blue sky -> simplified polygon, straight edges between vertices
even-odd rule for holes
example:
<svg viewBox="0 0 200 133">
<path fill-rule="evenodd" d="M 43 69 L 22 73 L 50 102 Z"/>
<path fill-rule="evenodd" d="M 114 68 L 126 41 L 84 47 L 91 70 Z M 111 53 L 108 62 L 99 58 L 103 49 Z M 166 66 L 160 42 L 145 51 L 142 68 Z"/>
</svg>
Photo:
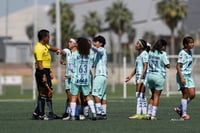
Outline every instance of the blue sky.
<svg viewBox="0 0 200 133">
<path fill-rule="evenodd" d="M 27 7 L 34 5 L 34 0 L 0 0 L 0 17 L 6 15 L 7 9 L 8 11 L 8 13 L 12 13 L 13 12 L 21 9 Z M 41 5 L 50 4 L 56 1 L 57 0 L 37 0 L 38 2 L 38 4 L 43 4 Z M 67 2 L 71 3 L 83 1 L 84 0 L 64 0 Z"/>
</svg>

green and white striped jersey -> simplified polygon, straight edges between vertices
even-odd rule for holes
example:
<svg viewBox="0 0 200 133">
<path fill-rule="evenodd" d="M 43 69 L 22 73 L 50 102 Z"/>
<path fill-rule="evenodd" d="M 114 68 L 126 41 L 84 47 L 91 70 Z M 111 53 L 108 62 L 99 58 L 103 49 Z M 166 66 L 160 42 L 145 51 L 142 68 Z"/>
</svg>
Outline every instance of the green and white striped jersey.
<svg viewBox="0 0 200 133">
<path fill-rule="evenodd" d="M 144 68 L 144 63 L 147 62 L 148 62 L 148 55 L 147 51 L 143 50 L 145 51 L 142 51 L 142 53 L 139 53 L 141 54 L 137 56 L 136 59 L 135 63 L 136 73 L 136 80 L 140 79 L 140 77 Z M 146 75 L 145 73 L 144 77 L 144 79 Z"/>
<path fill-rule="evenodd" d="M 190 49 L 189 53 L 187 52 L 183 49 L 179 52 L 178 57 L 178 61 L 177 62 L 181 64 L 180 67 L 182 74 L 191 74 L 192 72 L 192 52 Z"/>
<path fill-rule="evenodd" d="M 62 50 L 65 52 L 66 60 L 66 65 L 65 76 L 71 75 L 71 70 L 72 72 L 71 68 L 72 70 L 72 64 L 71 59 L 72 53 L 70 49 L 66 48 Z"/>
<path fill-rule="evenodd" d="M 72 54 L 72 77 L 71 82 L 78 85 L 89 85 L 89 82 L 91 82 L 91 77 L 90 72 L 93 64 L 94 58 L 92 54 L 90 54 L 87 56 L 81 56 L 78 51 L 77 51 Z"/>
<path fill-rule="evenodd" d="M 170 64 L 169 63 L 168 56 L 167 58 L 167 53 L 165 51 L 161 51 L 163 52 L 161 53 L 156 50 L 153 52 L 154 51 L 149 51 L 149 55 L 148 68 L 148 73 L 159 73 L 165 77 L 166 75 L 166 65 Z"/>
<path fill-rule="evenodd" d="M 106 49 L 102 47 L 97 48 L 93 46 L 92 45 L 92 49 L 95 53 L 94 58 L 94 66 L 95 72 L 94 76 L 106 76 L 106 77 L 108 76 L 107 71 L 107 58 Z"/>
</svg>

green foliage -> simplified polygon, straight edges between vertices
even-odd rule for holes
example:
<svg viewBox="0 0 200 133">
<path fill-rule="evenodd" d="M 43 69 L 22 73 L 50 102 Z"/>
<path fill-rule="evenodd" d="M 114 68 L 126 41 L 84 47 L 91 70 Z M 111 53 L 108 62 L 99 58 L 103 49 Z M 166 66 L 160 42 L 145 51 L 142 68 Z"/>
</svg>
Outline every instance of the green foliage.
<svg viewBox="0 0 200 133">
<path fill-rule="evenodd" d="M 118 52 L 113 49 L 113 61 L 114 67 L 122 65 L 119 63 L 122 59 L 122 51 L 124 51 L 120 49 L 122 49 L 121 43 L 121 39 L 123 34 L 128 31 L 128 30 L 132 25 L 133 15 L 132 13 L 121 0 L 116 0 L 118 1 L 114 2 L 112 6 L 107 8 L 106 11 L 106 15 L 105 13 L 106 18 L 105 21 L 108 22 L 109 27 L 111 31 L 118 35 L 118 42 L 117 44 L 120 50 Z M 115 78 L 114 81 L 116 81 L 117 76 L 113 77 Z M 118 59 L 117 59 L 117 55 L 119 55 L 119 59 Z M 118 62 L 117 60 L 118 60 L 120 61 Z M 133 38 L 128 38 L 131 39 Z M 132 33 L 131 35 L 133 35 Z M 120 77 L 119 75 L 118 77 Z"/>
<path fill-rule="evenodd" d="M 26 34 L 30 40 L 33 40 L 33 35 L 34 37 L 33 32 L 33 28 L 34 28 L 33 24 L 31 24 L 27 26 L 26 29 Z"/>
<path fill-rule="evenodd" d="M 143 39 L 150 43 L 151 44 L 155 43 L 156 39 L 157 39 L 155 33 L 152 31 L 146 31 L 143 36 Z"/>
<path fill-rule="evenodd" d="M 132 18 L 133 14 L 132 13 L 126 6 L 122 1 L 119 0 L 114 3 L 113 3 L 112 7 L 108 7 L 106 11 L 106 22 L 108 22 L 111 29 L 112 30 L 118 35 L 120 36 L 130 27 L 133 17 Z"/>
<path fill-rule="evenodd" d="M 65 44 L 66 44 L 66 40 L 69 40 L 71 38 L 76 38 L 77 36 L 77 32 L 75 28 L 76 28 L 73 22 L 74 22 L 74 20 L 75 16 L 73 10 L 72 12 L 72 8 L 71 5 L 65 2 L 61 1 L 60 4 L 60 12 L 61 28 L 61 38 L 62 48 L 66 47 Z M 55 24 L 56 22 L 56 7 L 55 3 L 53 3 L 50 10 L 49 10 L 48 14 L 50 15 L 52 24 Z M 52 32 L 53 38 L 53 43 L 56 44 L 55 42 L 56 38 L 56 30 L 53 34 Z"/>
<path fill-rule="evenodd" d="M 132 27 L 130 27 L 127 29 L 128 41 L 128 42 L 132 44 L 133 40 L 134 41 L 136 34 L 136 29 Z"/>
<path fill-rule="evenodd" d="M 175 42 L 174 31 L 177 26 L 179 22 L 183 21 L 183 20 L 186 16 L 187 15 L 187 11 L 188 7 L 187 6 L 187 2 L 183 0 L 168 0 L 166 1 L 162 1 L 157 3 L 157 12 L 158 14 L 166 25 L 168 26 L 171 32 L 171 37 L 170 41 L 171 47 L 170 45 L 171 54 L 175 54 Z"/>
<path fill-rule="evenodd" d="M 89 14 L 84 16 L 84 24 L 83 28 L 84 32 L 86 35 L 87 36 L 94 38 L 97 33 L 101 31 L 101 26 L 102 22 L 100 17 L 96 11 L 91 11 L 93 12 L 89 12 Z"/>
<path fill-rule="evenodd" d="M 183 20 L 186 17 L 187 13 L 187 8 L 188 10 L 187 3 L 185 1 L 181 0 L 182 1 L 178 0 L 169 0 L 165 1 L 162 1 L 157 4 L 157 13 L 170 29 L 172 32 L 177 26 L 178 22 Z"/>
</svg>

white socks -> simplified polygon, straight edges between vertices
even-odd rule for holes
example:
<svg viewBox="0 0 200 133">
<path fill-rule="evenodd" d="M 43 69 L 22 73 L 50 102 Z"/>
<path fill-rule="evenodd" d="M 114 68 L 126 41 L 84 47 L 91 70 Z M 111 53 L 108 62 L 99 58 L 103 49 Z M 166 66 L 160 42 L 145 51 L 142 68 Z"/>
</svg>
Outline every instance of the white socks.
<svg viewBox="0 0 200 133">
<path fill-rule="evenodd" d="M 152 115 L 153 117 L 156 116 L 157 112 L 157 106 L 152 106 Z"/>
<path fill-rule="evenodd" d="M 181 99 L 182 111 L 182 115 L 183 115 L 187 114 L 187 99 Z"/>
<path fill-rule="evenodd" d="M 106 115 L 107 111 L 107 104 L 102 104 L 102 115 Z"/>
<path fill-rule="evenodd" d="M 71 116 L 74 117 L 75 116 L 76 108 L 76 102 L 72 102 L 70 103 L 71 109 Z"/>
<path fill-rule="evenodd" d="M 138 97 L 136 97 L 137 102 L 136 100 L 137 103 L 136 108 L 136 114 L 141 114 L 142 110 L 142 106 L 141 99 L 138 95 Z"/>
<path fill-rule="evenodd" d="M 85 116 L 89 116 L 89 106 L 84 106 L 83 113 Z"/>
<path fill-rule="evenodd" d="M 147 114 L 147 100 L 145 94 L 141 92 L 136 92 L 136 98 L 137 102 L 136 109 L 136 114 Z"/>
<path fill-rule="evenodd" d="M 148 115 L 151 115 L 152 113 L 153 108 L 152 104 L 149 104 L 148 107 Z"/>
<path fill-rule="evenodd" d="M 97 114 L 101 114 L 102 110 L 102 108 L 101 103 L 97 103 L 95 104 L 96 106 L 96 112 Z"/>
<path fill-rule="evenodd" d="M 89 100 L 88 103 L 88 105 L 92 113 L 96 113 L 94 105 L 94 102 L 91 100 Z"/>
<path fill-rule="evenodd" d="M 145 95 L 142 97 L 142 112 L 143 114 L 147 114 L 147 99 Z"/>
</svg>

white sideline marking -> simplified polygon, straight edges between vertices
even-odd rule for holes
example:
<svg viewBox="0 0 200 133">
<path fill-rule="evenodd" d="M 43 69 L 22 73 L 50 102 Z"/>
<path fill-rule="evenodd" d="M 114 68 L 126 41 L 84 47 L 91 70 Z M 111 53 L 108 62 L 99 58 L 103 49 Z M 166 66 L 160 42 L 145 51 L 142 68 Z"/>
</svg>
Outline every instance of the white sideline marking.
<svg viewBox="0 0 200 133">
<path fill-rule="evenodd" d="M 0 102 L 28 102 L 33 101 L 35 100 L 29 99 L 0 99 Z"/>
<path fill-rule="evenodd" d="M 184 121 L 184 119 L 182 118 L 173 118 L 169 121 Z"/>
</svg>

